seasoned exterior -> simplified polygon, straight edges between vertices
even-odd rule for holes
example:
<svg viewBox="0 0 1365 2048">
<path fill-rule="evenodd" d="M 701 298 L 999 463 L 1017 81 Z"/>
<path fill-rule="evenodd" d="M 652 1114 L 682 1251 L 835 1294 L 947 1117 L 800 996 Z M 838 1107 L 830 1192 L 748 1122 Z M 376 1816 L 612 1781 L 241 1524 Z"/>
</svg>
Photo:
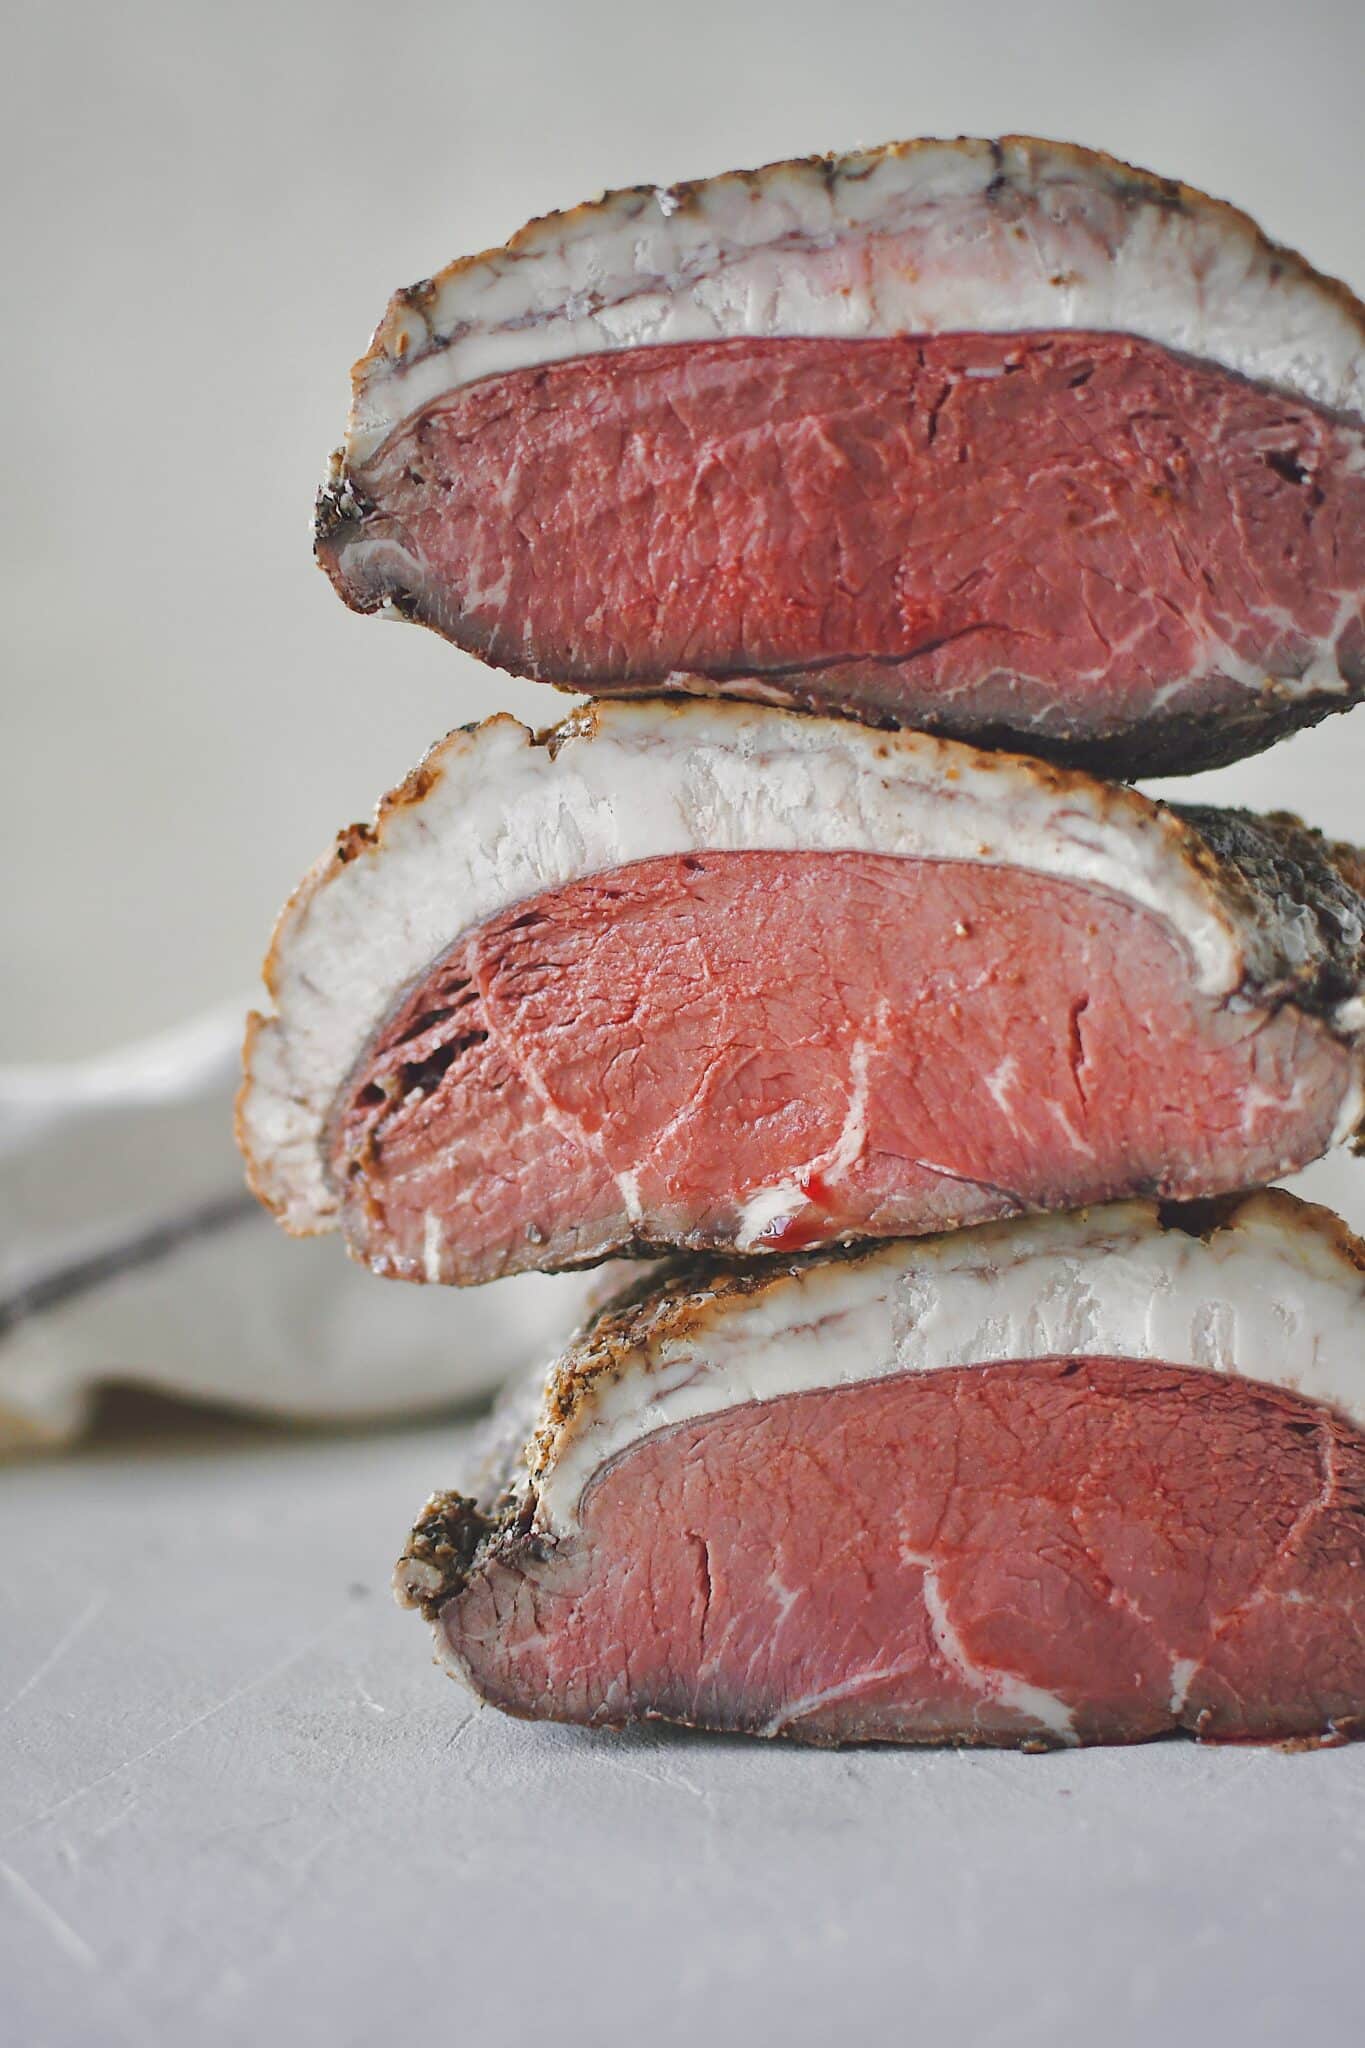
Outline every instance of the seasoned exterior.
<svg viewBox="0 0 1365 2048">
<path fill-rule="evenodd" d="M 1357 302 L 1218 202 L 1083 151 L 1016 139 L 1002 143 L 919 144 L 716 180 L 670 194 L 631 192 L 550 221 L 398 298 L 358 376 L 350 434 L 319 504 L 318 556 L 348 604 L 416 618 L 498 666 L 593 693 L 683 689 L 810 706 L 1037 751 L 1118 774 L 1173 772 L 1235 758 L 1351 702 L 1365 687 L 1365 315 Z"/>
<path fill-rule="evenodd" d="M 1364 909 L 1348 854 L 1291 822 L 1201 813 L 1193 823 L 1134 794 L 1023 760 L 762 709 L 687 703 L 605 707 L 538 742 L 509 719 L 451 737 L 369 830 L 352 830 L 286 910 L 268 969 L 277 1014 L 253 1021 L 240 1125 L 256 1188 L 294 1230 L 342 1226 L 352 1249 L 382 1273 L 463 1283 L 669 1245 L 766 1252 L 871 1235 L 908 1234 L 1145 1190 L 1190 1197 L 1279 1176 L 1348 1135 L 1360 1113 Z"/>
<path fill-rule="evenodd" d="M 1063 330 L 1129 333 L 1332 409 L 1365 417 L 1365 309 L 1347 288 L 1267 238 L 1247 215 L 1192 188 L 1077 146 L 1015 135 L 1001 139 L 916 140 L 864 151 L 784 162 L 668 188 L 635 187 L 529 224 L 504 247 L 459 261 L 396 296 L 354 374 L 355 400 L 345 454 L 350 465 L 365 464 L 399 424 L 450 391 L 497 374 L 637 347 L 741 338 L 894 336 Z"/>
<path fill-rule="evenodd" d="M 1338 1740 L 1359 1730 L 1365 1706 L 1365 1405 L 1360 1338 L 1365 1251 L 1332 1218 L 1282 1195 L 1255 1195 L 1211 1210 L 1160 1213 L 1141 1203 L 717 1277 L 686 1268 L 600 1322 L 551 1370 L 513 1455 L 496 1454 L 471 1497 L 434 1496 L 397 1571 L 400 1595 L 435 1621 L 439 1656 L 486 1698 L 516 1713 L 601 1724 L 648 1717 L 794 1739 L 1057 1743 L 1139 1740 L 1183 1728 L 1210 1740 Z"/>
</svg>

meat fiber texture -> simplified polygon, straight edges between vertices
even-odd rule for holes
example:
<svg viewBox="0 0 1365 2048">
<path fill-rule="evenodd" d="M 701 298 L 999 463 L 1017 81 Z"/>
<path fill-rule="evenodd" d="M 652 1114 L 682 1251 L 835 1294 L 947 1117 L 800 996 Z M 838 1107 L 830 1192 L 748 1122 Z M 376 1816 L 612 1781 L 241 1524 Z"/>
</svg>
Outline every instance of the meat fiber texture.
<svg viewBox="0 0 1365 2048">
<path fill-rule="evenodd" d="M 531 225 L 509 243 L 397 295 L 356 375 L 351 427 L 319 504 L 318 556 L 348 604 L 417 619 L 500 667 L 594 693 L 670 688 L 760 697 L 1020 747 L 1118 774 L 1172 773 L 1234 759 L 1352 702 L 1365 688 L 1365 307 L 1226 205 L 1091 152 L 1017 137 L 1002 142 L 913 143 L 658 190 L 642 187 Z"/>
<path fill-rule="evenodd" d="M 519 1715 L 612 1726 L 643 1718 L 820 1743 L 882 1740 L 1020 1745 L 1127 1742 L 1185 1730 L 1209 1741 L 1339 1742 L 1365 1727 L 1365 1364 L 1361 1351 L 1365 1250 L 1332 1216 L 1283 1194 L 1262 1194 L 1188 1212 L 1131 1204 L 741 1271 L 686 1270 L 601 1319 L 554 1365 L 468 1495 L 435 1495 L 398 1566 L 399 1595 L 434 1620 L 439 1659 L 490 1702 Z"/>
<path fill-rule="evenodd" d="M 1350 1135 L 1361 1113 L 1365 909 L 1356 857 L 1288 820 L 1170 809 L 1071 772 L 912 734 L 890 734 L 765 708 L 682 701 L 604 705 L 539 740 L 507 717 L 451 736 L 366 827 L 347 832 L 285 910 L 266 971 L 276 1013 L 252 1021 L 239 1125 L 255 1188 L 294 1232 L 342 1228 L 353 1254 L 388 1276 L 463 1284 L 670 1247 L 768 1253 L 862 1237 L 904 1235 L 1138 1193 L 1193 1197 L 1278 1178 Z"/>
</svg>

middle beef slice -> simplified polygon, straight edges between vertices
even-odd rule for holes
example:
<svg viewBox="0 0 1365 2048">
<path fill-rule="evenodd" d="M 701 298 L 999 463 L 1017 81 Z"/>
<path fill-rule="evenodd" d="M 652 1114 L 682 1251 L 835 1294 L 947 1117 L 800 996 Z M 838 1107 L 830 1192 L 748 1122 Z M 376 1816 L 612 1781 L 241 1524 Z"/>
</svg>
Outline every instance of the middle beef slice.
<svg viewBox="0 0 1365 2048">
<path fill-rule="evenodd" d="M 926 1232 L 1141 1193 L 1188 1199 L 1276 1179 L 1358 1132 L 1365 1061 L 1365 862 L 1290 818 L 1167 806 L 1080 774 L 913 733 L 890 734 L 766 707 L 679 700 L 603 704 L 538 737 L 506 715 L 450 736 L 381 807 L 375 823 L 344 831 L 285 909 L 266 969 L 275 1013 L 252 1020 L 239 1125 L 255 1188 L 292 1232 L 342 1229 L 351 1253 L 385 1275 L 464 1284 L 674 1246 L 751 1254 Z"/>
</svg>

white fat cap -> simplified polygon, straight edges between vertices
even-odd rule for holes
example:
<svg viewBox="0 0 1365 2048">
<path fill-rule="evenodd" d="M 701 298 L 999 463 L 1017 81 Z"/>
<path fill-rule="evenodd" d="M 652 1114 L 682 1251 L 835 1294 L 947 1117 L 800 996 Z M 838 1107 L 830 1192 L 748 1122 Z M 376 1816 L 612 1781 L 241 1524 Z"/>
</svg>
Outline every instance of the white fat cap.
<svg viewBox="0 0 1365 2048">
<path fill-rule="evenodd" d="M 250 1021 L 238 1127 L 257 1191 L 297 1233 L 334 1228 L 339 1204 L 323 1165 L 327 1126 L 340 1090 L 397 999 L 465 931 L 533 896 L 642 859 L 710 851 L 841 851 L 1008 866 L 1107 890 L 1160 917 L 1186 949 L 1197 986 L 1214 997 L 1236 990 L 1271 941 L 1289 954 L 1306 942 L 1293 922 L 1269 937 L 1224 890 L 1195 837 L 1162 805 L 1085 775 L 912 732 L 883 733 L 851 723 L 740 703 L 685 699 L 601 703 L 541 739 L 506 714 L 450 735 L 379 809 L 376 827 L 344 834 L 284 908 L 265 968 L 276 1014 Z"/>
<path fill-rule="evenodd" d="M 1127 1202 L 889 1244 L 852 1259 L 833 1257 L 777 1268 L 771 1280 L 748 1291 L 684 1294 L 638 1341 L 610 1345 L 606 1370 L 590 1339 L 551 1368 L 523 1455 L 523 1484 L 533 1486 L 537 1529 L 553 1538 L 573 1532 L 585 1490 L 610 1461 L 648 1435 L 747 1403 L 907 1373 L 1058 1355 L 1116 1356 L 1239 1376 L 1329 1404 L 1358 1428 L 1365 1426 L 1365 1249 L 1331 1213 L 1277 1190 L 1246 1197 L 1205 1239 L 1162 1224 L 1153 1203 Z"/>
<path fill-rule="evenodd" d="M 345 455 L 359 469 L 400 421 L 475 379 L 569 358 L 642 346 L 755 336 L 867 336 L 1044 330 L 1115 331 L 1142 337 L 1338 410 L 1365 414 L 1365 310 L 1347 289 L 1267 240 L 1248 216 L 1199 192 L 1072 145 L 1013 136 L 1000 142 L 923 140 L 835 157 L 797 160 L 668 189 L 637 187 L 529 224 L 506 247 L 454 263 L 430 282 L 398 294 L 354 374 L 355 394 Z"/>
</svg>

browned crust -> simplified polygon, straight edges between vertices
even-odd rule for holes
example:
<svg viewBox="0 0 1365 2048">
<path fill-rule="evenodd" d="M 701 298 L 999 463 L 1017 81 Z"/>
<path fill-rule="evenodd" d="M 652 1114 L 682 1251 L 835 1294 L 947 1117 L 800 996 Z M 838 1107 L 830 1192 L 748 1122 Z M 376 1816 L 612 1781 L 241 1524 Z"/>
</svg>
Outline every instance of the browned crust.
<svg viewBox="0 0 1365 2048">
<path fill-rule="evenodd" d="M 1365 334 L 1365 306 L 1344 281 L 1320 272 L 1295 250 L 1271 240 L 1248 213 L 1181 181 L 1164 177 L 1109 154 L 1080 145 L 1011 133 L 997 139 L 921 137 L 890 143 L 868 151 L 833 152 L 777 161 L 756 168 L 736 170 L 705 179 L 683 181 L 666 189 L 675 212 L 691 211 L 701 194 L 727 185 L 754 186 L 777 174 L 810 168 L 827 179 L 841 168 L 845 176 L 866 176 L 882 159 L 909 157 L 927 149 L 954 147 L 973 153 L 986 149 L 1001 164 L 1005 151 L 1042 149 L 1069 162 L 1078 172 L 1102 175 L 1128 202 L 1150 204 L 1187 214 L 1204 213 L 1217 219 L 1225 232 L 1250 235 L 1258 249 L 1288 272 L 1332 299 Z M 404 312 L 415 310 L 424 318 L 447 282 L 459 274 L 504 256 L 531 253 L 547 228 L 588 222 L 609 212 L 621 199 L 652 196 L 658 188 L 647 184 L 614 189 L 596 199 L 535 218 L 513 234 L 505 244 L 454 260 L 430 277 L 395 292 L 366 352 L 352 366 L 353 387 L 358 390 L 367 380 L 371 365 L 394 359 L 387 342 L 402 331 Z M 860 161 L 867 166 L 861 173 L 847 168 Z"/>
<path fill-rule="evenodd" d="M 602 1307 L 548 1377 L 542 1410 L 544 1426 L 538 1437 L 547 1454 L 552 1440 L 594 1392 L 598 1383 L 627 1371 L 642 1351 L 695 1336 L 715 1315 L 812 1267 L 865 1263 L 885 1251 L 884 1243 L 874 1242 L 748 1261 L 682 1257 L 652 1269 Z M 1289 1228 L 1318 1235 L 1334 1255 L 1365 1275 L 1365 1244 L 1334 1211 L 1271 1187 L 1191 1203 L 1165 1202 L 1151 1205 L 1160 1228 L 1208 1240 L 1232 1226 L 1249 1203 L 1264 1204 L 1280 1214 Z"/>
<path fill-rule="evenodd" d="M 1246 921 L 1254 927 L 1282 928 L 1292 916 L 1306 911 L 1313 921 L 1315 942 L 1307 958 L 1276 981 L 1263 981 L 1255 993 L 1270 1005 L 1289 999 L 1305 1012 L 1330 1021 L 1341 1004 L 1358 995 L 1365 984 L 1365 853 L 1347 843 L 1333 841 L 1289 811 L 1260 814 L 1238 809 L 1175 805 L 1169 808 L 1212 864 L 1224 891 L 1240 900 Z"/>
<path fill-rule="evenodd" d="M 434 1621 L 444 1600 L 466 1582 L 478 1551 L 500 1528 L 497 1518 L 484 1513 L 472 1498 L 452 1490 L 432 1494 L 414 1526 L 394 1574 L 395 1591 L 400 1604 L 420 1610 L 428 1621 Z"/>
</svg>

